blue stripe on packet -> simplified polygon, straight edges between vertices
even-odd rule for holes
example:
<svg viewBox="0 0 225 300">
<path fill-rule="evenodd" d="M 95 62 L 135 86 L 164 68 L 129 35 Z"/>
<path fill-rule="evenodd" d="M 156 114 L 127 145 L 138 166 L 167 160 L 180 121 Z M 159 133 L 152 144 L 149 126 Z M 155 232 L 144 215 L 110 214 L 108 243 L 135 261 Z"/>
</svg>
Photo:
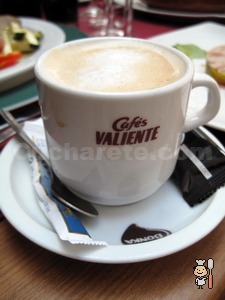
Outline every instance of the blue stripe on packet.
<svg viewBox="0 0 225 300">
<path fill-rule="evenodd" d="M 51 175 L 49 171 L 47 166 L 45 166 L 45 163 L 41 161 L 42 162 L 38 161 L 38 163 L 40 170 L 40 182 L 45 190 L 47 195 L 55 202 L 58 207 L 61 214 L 64 220 L 69 232 L 75 232 L 80 234 L 84 234 L 90 236 L 87 231 L 81 223 L 79 219 L 73 211 L 72 209 L 66 206 L 62 203 L 52 194 L 51 187 L 52 180 L 51 179 Z"/>
</svg>

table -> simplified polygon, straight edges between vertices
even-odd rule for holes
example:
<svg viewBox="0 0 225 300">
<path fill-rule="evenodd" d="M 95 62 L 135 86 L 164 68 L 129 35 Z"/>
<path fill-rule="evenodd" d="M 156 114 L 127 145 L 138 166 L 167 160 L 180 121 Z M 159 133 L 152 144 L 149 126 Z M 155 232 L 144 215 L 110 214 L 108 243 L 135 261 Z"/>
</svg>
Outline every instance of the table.
<svg viewBox="0 0 225 300">
<path fill-rule="evenodd" d="M 9 300 L 9 299 L 18 300 L 53 300 L 57 299 L 68 300 L 82 299 L 86 300 L 91 299 L 95 300 L 102 299 L 109 300 L 113 299 L 120 300 L 155 300 L 159 299 L 168 300 L 187 300 L 191 299 L 220 300 L 224 299 L 225 293 L 225 255 L 224 251 L 225 239 L 225 220 L 209 235 L 194 245 L 184 250 L 169 256 L 155 260 L 139 263 L 118 265 L 89 263 L 75 260 L 59 256 L 37 246 L 18 233 L 5 219 L 0 226 L 0 239 L 1 243 L 0 254 L 0 299 Z M 214 279 L 214 286 L 212 290 L 205 286 L 203 290 L 199 290 L 195 284 L 195 277 L 193 274 L 193 267 L 195 264 L 195 260 L 201 258 L 213 258 L 215 262 L 215 267 L 213 271 Z"/>
<path fill-rule="evenodd" d="M 139 263 L 115 265 L 90 263 L 69 259 L 50 252 L 36 245 L 24 237 L 14 229 L 4 217 L 0 215 L 0 299 L 27 300 L 46 299 L 50 300 L 61 299 L 65 300 L 98 299 L 136 300 L 179 299 L 209 299 L 219 300 L 225 299 L 225 254 L 224 250 L 225 240 L 225 220 L 206 237 L 192 246 L 177 253 L 158 259 Z M 150 21 L 146 14 L 136 14 L 134 28 L 134 35 L 145 38 L 155 34 L 172 30 L 186 24 L 177 24 L 155 19 Z M 212 290 L 205 286 L 201 291 L 195 284 L 195 277 L 193 273 L 193 267 L 196 259 L 208 259 L 213 257 L 215 264 L 213 271 L 214 279 L 214 285 Z M 225 133 L 215 130 L 211 131 L 225 144 Z"/>
</svg>

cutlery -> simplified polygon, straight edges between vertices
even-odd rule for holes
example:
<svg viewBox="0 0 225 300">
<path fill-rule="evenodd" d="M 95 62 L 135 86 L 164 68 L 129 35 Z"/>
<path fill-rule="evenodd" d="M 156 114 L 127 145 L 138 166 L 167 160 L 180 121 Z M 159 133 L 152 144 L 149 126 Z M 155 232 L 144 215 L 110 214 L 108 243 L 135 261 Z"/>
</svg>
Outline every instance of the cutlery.
<svg viewBox="0 0 225 300">
<path fill-rule="evenodd" d="M 17 121 L 18 123 L 22 123 L 30 119 L 32 119 L 36 118 L 40 116 L 40 107 L 37 101 L 34 102 L 30 103 L 11 110 L 10 109 L 11 113 Z M 4 119 L 3 119 L 0 114 L 0 147 L 10 138 L 14 135 L 15 135 L 15 132 Z"/>
<path fill-rule="evenodd" d="M 212 270 L 214 267 L 214 263 L 213 259 L 209 258 L 211 259 L 208 259 L 208 267 L 209 271 L 208 284 L 208 288 L 211 289 L 213 288 L 213 279 Z"/>
<path fill-rule="evenodd" d="M 29 137 L 22 128 L 10 112 L 4 110 L 0 110 L 0 114 L 9 125 L 25 143 L 29 145 L 38 155 L 46 164 L 51 174 L 52 178 L 52 192 L 57 198 L 59 200 L 71 208 L 81 213 L 91 217 L 94 217 L 98 215 L 98 212 L 93 205 L 89 202 L 81 198 L 74 194 L 61 182 L 52 169 L 49 160 L 45 155 L 36 145 Z"/>
<path fill-rule="evenodd" d="M 35 118 L 40 116 L 41 112 L 40 111 L 40 107 L 38 103 L 38 101 L 36 101 L 20 106 L 19 107 L 10 109 L 11 114 L 12 114 L 19 124 L 27 120 Z M 4 131 L 5 129 L 10 128 L 7 122 L 0 116 L 0 132 Z M 9 110 L 8 108 L 7 111 Z"/>
</svg>

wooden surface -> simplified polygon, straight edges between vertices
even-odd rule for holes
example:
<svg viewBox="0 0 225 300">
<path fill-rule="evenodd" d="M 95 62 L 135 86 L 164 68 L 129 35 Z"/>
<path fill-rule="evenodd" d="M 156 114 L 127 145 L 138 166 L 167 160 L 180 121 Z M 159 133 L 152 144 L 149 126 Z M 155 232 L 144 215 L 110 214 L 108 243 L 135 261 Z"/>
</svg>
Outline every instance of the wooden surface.
<svg viewBox="0 0 225 300">
<path fill-rule="evenodd" d="M 32 243 L 16 231 L 5 219 L 0 222 L 0 300 L 68 300 L 73 299 L 86 300 L 93 299 L 142 300 L 153 299 L 178 300 L 201 299 L 208 300 L 212 299 L 217 300 L 221 300 L 225 299 L 225 253 L 224 249 L 225 241 L 225 220 L 211 233 L 206 237 L 194 245 L 175 254 L 155 260 L 140 263 L 113 265 L 111 264 L 100 264 L 84 262 L 66 258 L 50 252 Z M 213 258 L 215 265 L 213 272 L 214 284 L 213 289 L 208 289 L 207 284 L 201 291 L 195 284 L 195 277 L 193 273 L 193 267 L 196 259 L 206 259 Z"/>
</svg>

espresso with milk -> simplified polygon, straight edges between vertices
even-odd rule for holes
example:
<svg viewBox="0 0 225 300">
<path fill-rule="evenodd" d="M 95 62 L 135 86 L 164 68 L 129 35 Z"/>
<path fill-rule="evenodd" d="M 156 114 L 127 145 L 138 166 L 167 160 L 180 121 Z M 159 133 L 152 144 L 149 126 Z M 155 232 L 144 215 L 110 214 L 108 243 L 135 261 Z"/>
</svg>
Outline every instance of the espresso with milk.
<svg viewBox="0 0 225 300">
<path fill-rule="evenodd" d="M 115 42 L 98 42 L 98 44 L 93 43 L 82 45 L 66 45 L 59 49 L 55 49 L 48 54 L 42 62 L 43 69 L 48 78 L 56 82 L 61 85 L 80 90 L 100 92 L 126 92 L 141 91 L 153 89 L 167 85 L 179 79 L 184 74 L 184 65 L 181 59 L 172 53 L 159 49 L 155 46 L 137 41 L 123 41 Z"/>
</svg>

